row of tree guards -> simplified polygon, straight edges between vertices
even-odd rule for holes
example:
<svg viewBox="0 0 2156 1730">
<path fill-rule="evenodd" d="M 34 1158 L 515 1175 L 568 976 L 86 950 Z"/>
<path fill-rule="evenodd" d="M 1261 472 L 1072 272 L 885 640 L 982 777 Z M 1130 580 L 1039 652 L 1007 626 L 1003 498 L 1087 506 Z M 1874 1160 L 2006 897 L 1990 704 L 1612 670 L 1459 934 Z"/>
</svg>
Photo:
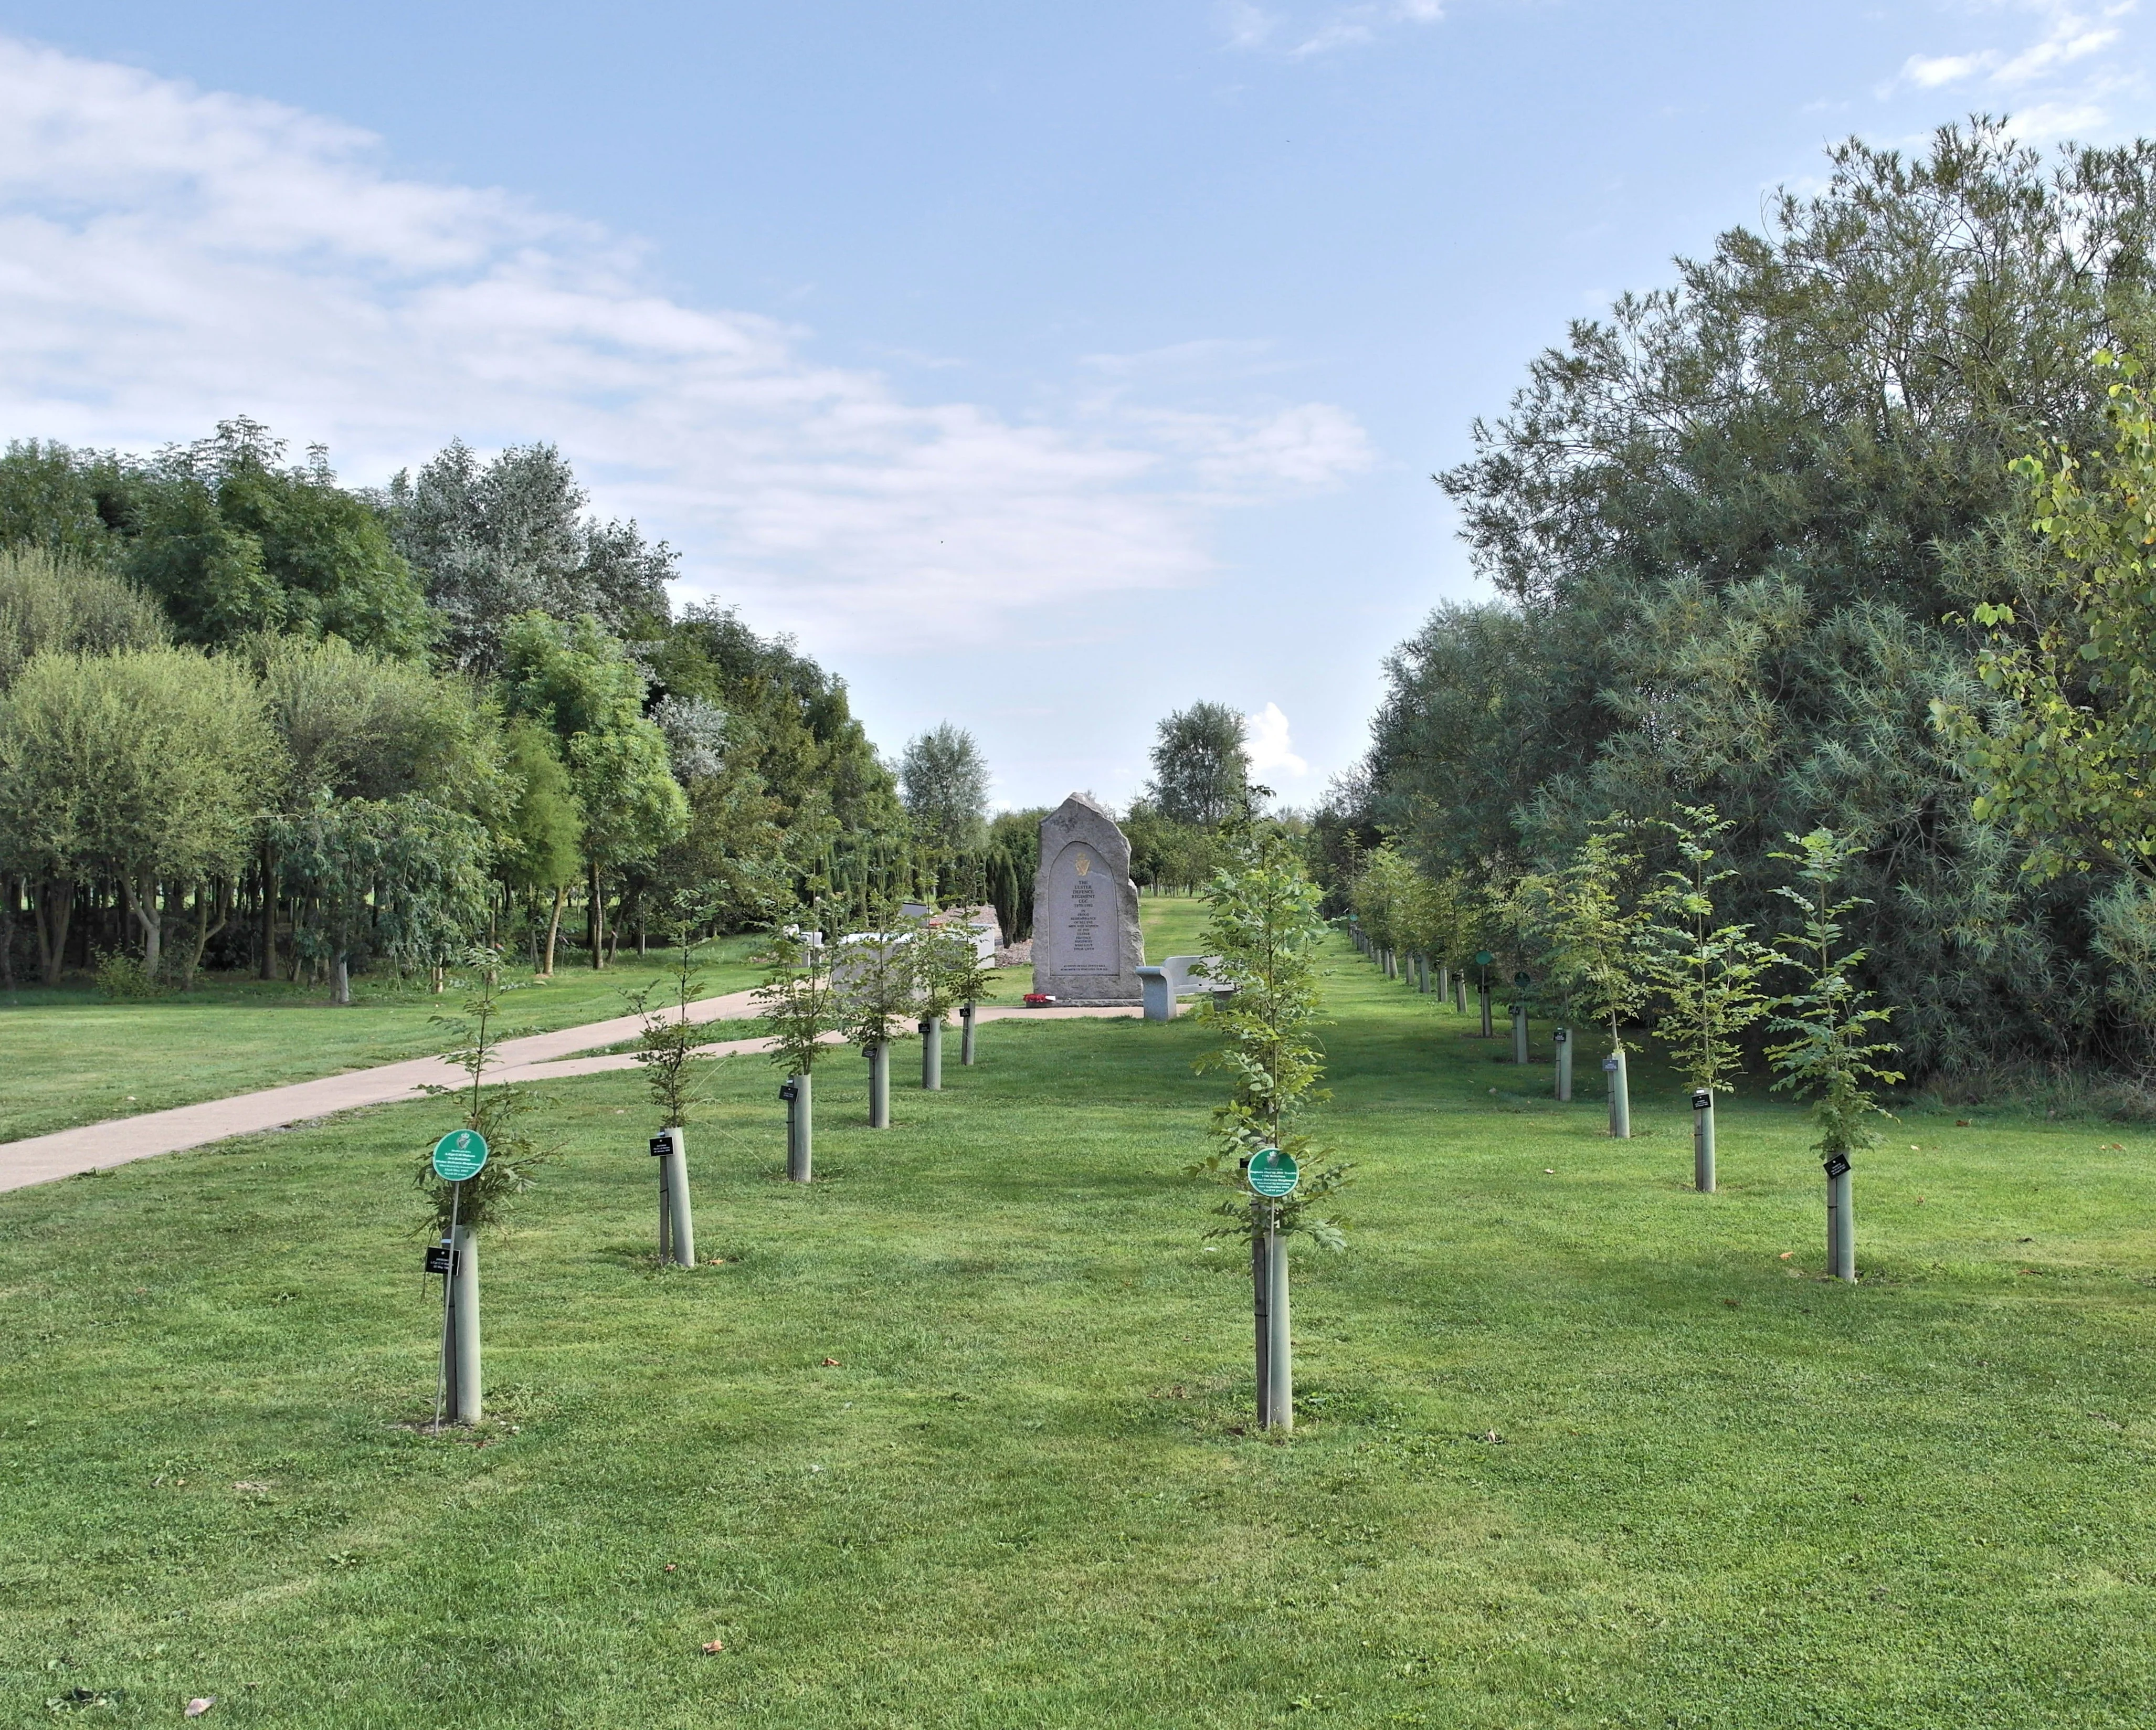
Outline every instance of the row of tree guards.
<svg viewBox="0 0 2156 1730">
<path fill-rule="evenodd" d="M 942 1030 L 954 1008 L 960 1014 L 962 1066 L 977 1063 L 977 1008 L 997 983 L 971 925 L 893 915 L 878 921 L 886 928 L 827 942 L 821 932 L 792 927 L 777 936 L 765 980 L 754 998 L 774 1035 L 773 1057 L 786 1074 L 778 1096 L 787 1107 L 787 1173 L 794 1183 L 813 1180 L 813 1072 L 834 1034 L 861 1048 L 870 1067 L 870 1127 L 890 1127 L 890 1050 L 910 1019 L 922 1039 L 921 1088 L 941 1090 Z M 533 1105 L 516 1086 L 482 1085 L 495 1045 L 516 1031 L 500 1026 L 499 951 L 479 946 L 461 957 L 478 978 L 459 1028 L 465 1042 L 448 1055 L 470 1076 L 465 1124 L 439 1138 L 418 1173 L 438 1228 L 424 1256 L 424 1273 L 444 1277 L 442 1339 L 434 1424 L 475 1425 L 483 1414 L 477 1233 L 498 1221 L 507 1198 L 529 1186 L 533 1170 L 548 1157 L 521 1127 Z M 688 1010 L 704 993 L 694 947 L 704 911 L 685 902 L 675 909 L 671 1000 L 654 1009 L 650 991 L 627 993 L 633 1012 L 645 1017 L 637 1052 L 663 1127 L 648 1140 L 649 1154 L 658 1162 L 658 1260 L 662 1266 L 697 1265 L 687 1157 L 687 1127 L 704 1097 L 688 1066 L 701 1036 Z"/>
<path fill-rule="evenodd" d="M 1826 829 L 1788 838 L 1790 850 L 1771 855 L 1790 865 L 1794 881 L 1775 891 L 1797 912 L 1791 928 L 1763 942 L 1746 926 L 1715 923 L 1714 888 L 1735 874 L 1714 868 L 1717 843 L 1732 825 L 1704 806 L 1680 809 L 1678 820 L 1642 824 L 1619 816 L 1597 824 L 1563 870 L 1522 876 L 1484 908 L 1483 928 L 1507 931 L 1519 957 L 1537 961 L 1541 977 L 1522 966 L 1512 973 L 1511 1030 L 1514 1064 L 1528 1064 L 1530 1014 L 1538 1008 L 1552 1018 L 1555 1098 L 1571 1101 L 1575 1035 L 1581 1024 L 1604 1026 L 1609 1135 L 1631 1137 L 1627 1034 L 1652 1015 L 1652 1036 L 1665 1045 L 1690 1088 L 1696 1188 L 1712 1194 L 1717 1186 L 1716 1099 L 1743 1075 L 1743 1039 L 1763 1023 L 1773 1088 L 1809 1095 L 1825 1176 L 1828 1265 L 1835 1278 L 1856 1279 L 1850 1155 L 1875 1142 L 1869 1120 L 1884 1113 L 1873 1089 L 1904 1079 L 1880 1063 L 1895 1047 L 1874 1035 L 1892 1015 L 1855 982 L 1866 952 L 1846 945 L 1845 919 L 1862 901 L 1839 891 L 1857 848 Z M 1446 998 L 1464 1014 L 1467 968 L 1473 968 L 1483 1038 L 1495 1037 L 1491 997 L 1496 951 L 1479 947 L 1455 973 L 1449 952 L 1396 947 L 1397 941 L 1470 930 L 1460 886 L 1430 884 L 1391 855 L 1375 896 L 1358 886 L 1363 907 L 1347 921 L 1353 941 L 1390 978 L 1404 978 L 1415 990 Z M 1643 850 L 1653 840 L 1668 844 L 1678 862 L 1640 889 Z M 1789 985 L 1777 995 L 1766 988 L 1778 973 Z"/>
</svg>

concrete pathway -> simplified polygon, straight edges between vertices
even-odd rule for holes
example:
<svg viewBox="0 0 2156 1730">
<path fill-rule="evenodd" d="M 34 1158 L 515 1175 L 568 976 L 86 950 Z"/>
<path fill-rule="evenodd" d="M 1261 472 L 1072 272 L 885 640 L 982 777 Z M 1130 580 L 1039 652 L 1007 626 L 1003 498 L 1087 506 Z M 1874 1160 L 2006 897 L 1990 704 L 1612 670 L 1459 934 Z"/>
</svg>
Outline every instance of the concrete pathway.
<svg viewBox="0 0 2156 1730">
<path fill-rule="evenodd" d="M 104 1122 L 0 1144 L 0 1193 L 363 1107 L 420 1098 L 426 1086 L 470 1086 L 467 1072 L 443 1059 L 432 1057 L 402 1061 L 193 1105 Z M 574 1055 L 637 1037 L 643 1018 L 626 1015 L 581 1026 L 506 1040 L 498 1048 L 501 1065 L 488 1068 L 486 1082 L 534 1083 L 634 1067 L 632 1053 Z M 1015 1016 L 1050 1018 L 1137 1016 L 1137 1008 L 1029 1009 L 1013 1005 L 985 1005 L 977 1012 L 980 1022 Z M 696 1002 L 688 1011 L 693 1023 L 744 1019 L 754 1014 L 750 991 Z M 770 1048 L 766 1039 L 716 1040 L 699 1048 L 699 1055 L 713 1057 L 762 1053 Z"/>
</svg>

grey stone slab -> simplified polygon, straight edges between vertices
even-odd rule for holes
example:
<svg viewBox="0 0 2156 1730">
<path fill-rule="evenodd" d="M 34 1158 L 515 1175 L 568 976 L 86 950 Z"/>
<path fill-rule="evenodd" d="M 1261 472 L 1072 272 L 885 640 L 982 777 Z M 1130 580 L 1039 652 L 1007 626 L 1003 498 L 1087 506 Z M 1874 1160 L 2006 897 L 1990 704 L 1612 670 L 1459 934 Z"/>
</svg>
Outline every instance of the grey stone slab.
<svg viewBox="0 0 2156 1730">
<path fill-rule="evenodd" d="M 1143 1001 L 1138 968 L 1145 963 L 1137 887 L 1129 879 L 1130 844 L 1106 810 L 1081 794 L 1073 793 L 1041 823 L 1033 937 L 1034 990 L 1070 1005 L 1135 1005 Z"/>
</svg>

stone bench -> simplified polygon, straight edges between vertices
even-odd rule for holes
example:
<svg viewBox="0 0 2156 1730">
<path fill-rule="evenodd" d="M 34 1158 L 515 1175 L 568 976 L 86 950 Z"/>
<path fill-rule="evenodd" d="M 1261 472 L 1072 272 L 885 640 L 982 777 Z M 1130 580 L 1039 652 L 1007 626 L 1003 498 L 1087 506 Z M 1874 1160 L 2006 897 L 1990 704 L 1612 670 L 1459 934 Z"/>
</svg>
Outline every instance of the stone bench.
<svg viewBox="0 0 2156 1730">
<path fill-rule="evenodd" d="M 1210 992 L 1219 997 L 1231 993 L 1233 987 L 1224 988 L 1208 978 L 1193 976 L 1193 970 L 1200 966 L 1217 966 L 1217 957 L 1183 956 L 1167 957 L 1162 963 L 1139 967 L 1136 971 L 1142 984 L 1145 1019 L 1166 1020 L 1173 1018 L 1178 997 Z"/>
</svg>

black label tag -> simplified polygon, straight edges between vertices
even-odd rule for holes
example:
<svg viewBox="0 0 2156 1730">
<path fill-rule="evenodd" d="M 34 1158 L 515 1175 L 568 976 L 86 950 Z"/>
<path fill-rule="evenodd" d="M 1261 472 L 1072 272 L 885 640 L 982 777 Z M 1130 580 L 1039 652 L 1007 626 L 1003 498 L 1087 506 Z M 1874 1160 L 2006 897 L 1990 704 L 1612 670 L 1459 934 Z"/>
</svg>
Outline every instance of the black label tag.
<svg viewBox="0 0 2156 1730">
<path fill-rule="evenodd" d="M 434 1245 L 427 1247 L 424 1253 L 424 1272 L 429 1275 L 454 1273 L 454 1252 L 447 1245 Z"/>
<path fill-rule="evenodd" d="M 649 1151 L 651 1157 L 664 1158 L 672 1152 L 672 1139 L 670 1136 L 660 1135 L 651 1137 L 649 1143 Z"/>
<path fill-rule="evenodd" d="M 1840 1177 L 1851 1170 L 1851 1163 L 1846 1155 L 1838 1152 L 1830 1157 L 1825 1163 L 1825 1173 L 1830 1178 Z"/>
<path fill-rule="evenodd" d="M 781 1085 L 778 1090 L 778 1097 L 782 1101 L 790 1104 L 798 1101 L 799 1090 L 797 1084 L 790 1081 Z"/>
</svg>

